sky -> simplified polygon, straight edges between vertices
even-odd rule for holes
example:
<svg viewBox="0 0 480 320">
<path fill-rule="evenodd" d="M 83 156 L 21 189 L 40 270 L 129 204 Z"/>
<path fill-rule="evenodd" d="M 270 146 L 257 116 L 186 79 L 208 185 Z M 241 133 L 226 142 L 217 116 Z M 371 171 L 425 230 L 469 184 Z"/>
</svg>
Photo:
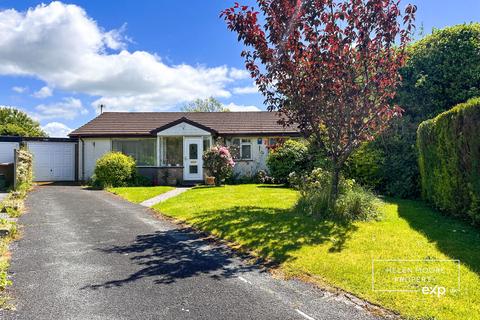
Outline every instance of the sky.
<svg viewBox="0 0 480 320">
<path fill-rule="evenodd" d="M 233 111 L 244 111 L 264 110 L 263 100 L 244 68 L 243 59 L 239 56 L 243 48 L 237 41 L 235 34 L 227 30 L 225 22 L 219 18 L 220 11 L 233 4 L 233 0 L 188 1 L 172 0 L 139 0 L 50 2 L 46 1 L 0 0 L 0 105 L 20 108 L 37 120 L 50 136 L 66 136 L 68 132 L 82 125 L 99 114 L 99 104 L 105 104 L 105 111 L 178 111 L 184 104 L 197 98 L 214 97 Z M 432 29 L 468 22 L 480 21 L 480 0 L 411 0 L 418 8 L 416 23 L 417 27 L 422 26 L 423 34 L 429 34 Z M 252 4 L 253 0 L 237 1 L 243 4 Z"/>
</svg>

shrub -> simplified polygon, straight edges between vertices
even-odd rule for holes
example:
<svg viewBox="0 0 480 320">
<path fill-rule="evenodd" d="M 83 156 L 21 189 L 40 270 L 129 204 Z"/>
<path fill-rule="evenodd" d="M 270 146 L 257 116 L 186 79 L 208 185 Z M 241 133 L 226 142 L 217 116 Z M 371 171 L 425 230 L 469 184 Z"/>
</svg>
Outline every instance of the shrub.
<svg viewBox="0 0 480 320">
<path fill-rule="evenodd" d="M 267 172 L 264 170 L 259 170 L 256 174 L 254 178 L 254 182 L 256 183 L 267 184 L 271 184 L 275 183 L 275 181 L 273 177 L 269 176 Z"/>
<path fill-rule="evenodd" d="M 16 171 L 15 173 L 16 185 L 15 189 L 18 194 L 18 198 L 21 198 L 25 196 L 27 192 L 31 187 L 33 182 L 33 157 L 31 153 L 27 150 L 22 148 L 17 151 L 16 156 Z"/>
<path fill-rule="evenodd" d="M 11 192 L 0 204 L 0 212 L 5 213 L 9 216 L 13 218 L 15 218 L 21 215 L 21 214 L 24 210 L 24 204 L 23 197 L 16 197 L 14 192 Z"/>
<path fill-rule="evenodd" d="M 371 144 L 365 143 L 350 156 L 345 165 L 345 172 L 346 176 L 354 179 L 361 184 L 370 188 L 374 188 L 381 185 L 383 181 L 382 172 L 382 168 L 385 156 L 382 150 L 373 148 Z"/>
<path fill-rule="evenodd" d="M 373 193 L 365 189 L 350 179 L 340 178 L 339 189 L 339 194 L 333 206 L 330 205 L 330 195 L 331 173 L 321 168 L 316 168 L 311 173 L 301 175 L 294 173 L 290 174 L 290 183 L 299 190 L 301 195 L 297 203 L 296 208 L 299 212 L 324 218 L 339 220 L 368 220 L 379 216 L 379 200 L 375 197 Z"/>
<path fill-rule="evenodd" d="M 378 218 L 380 214 L 379 211 L 379 202 L 380 202 L 372 192 L 353 182 L 350 187 L 345 189 L 343 193 L 341 193 L 336 201 L 334 211 L 335 216 L 339 217 L 346 220 L 368 220 Z"/>
<path fill-rule="evenodd" d="M 217 145 L 212 147 L 208 150 L 204 152 L 203 159 L 205 167 L 212 176 L 215 177 L 215 185 L 220 186 L 223 181 L 232 174 L 233 170 L 235 164 L 228 148 L 224 146 Z"/>
<path fill-rule="evenodd" d="M 457 106 L 452 109 L 424 122 L 419 126 L 417 139 L 419 154 L 419 163 L 421 178 L 422 197 L 441 210 L 456 216 L 467 217 L 478 225 L 480 221 L 480 98 L 475 98 Z"/>
<path fill-rule="evenodd" d="M 128 185 L 128 183 L 132 182 L 136 173 L 136 169 L 135 160 L 131 157 L 119 152 L 110 152 L 105 154 L 97 160 L 94 172 L 95 172 L 94 180 L 93 184 L 102 188 L 109 187 L 119 187 Z"/>
<path fill-rule="evenodd" d="M 382 154 L 380 169 L 381 181 L 374 187 L 378 192 L 393 196 L 407 198 L 414 198 L 420 196 L 420 187 L 418 161 L 418 153 L 416 147 L 416 134 L 418 126 L 421 122 L 436 116 L 454 106 L 471 98 L 480 96 L 480 23 L 458 25 L 438 30 L 409 46 L 406 65 L 400 69 L 402 80 L 401 86 L 397 90 L 396 103 L 405 110 L 403 117 L 393 122 L 392 126 L 371 143 L 371 150 L 379 150 Z M 353 176 L 348 175 L 363 183 L 369 179 L 370 173 L 363 171 L 355 171 Z"/>
<path fill-rule="evenodd" d="M 267 166 L 271 175 L 275 180 L 276 182 L 283 183 L 287 183 L 290 172 L 302 172 L 307 168 L 309 160 L 307 146 L 303 143 L 293 140 L 287 140 L 281 145 L 274 149 L 270 150 L 267 159 Z"/>
</svg>

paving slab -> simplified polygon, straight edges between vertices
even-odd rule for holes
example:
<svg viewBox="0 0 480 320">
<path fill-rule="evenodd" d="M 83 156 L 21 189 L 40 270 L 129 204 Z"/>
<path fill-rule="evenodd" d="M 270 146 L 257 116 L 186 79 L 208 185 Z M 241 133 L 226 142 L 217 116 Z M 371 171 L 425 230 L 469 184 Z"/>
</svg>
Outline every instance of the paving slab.
<svg viewBox="0 0 480 320">
<path fill-rule="evenodd" d="M 147 199 L 139 204 L 145 207 L 151 207 L 159 203 L 176 196 L 191 189 L 190 187 L 179 187 L 165 193 L 159 195 L 150 199 Z"/>
</svg>

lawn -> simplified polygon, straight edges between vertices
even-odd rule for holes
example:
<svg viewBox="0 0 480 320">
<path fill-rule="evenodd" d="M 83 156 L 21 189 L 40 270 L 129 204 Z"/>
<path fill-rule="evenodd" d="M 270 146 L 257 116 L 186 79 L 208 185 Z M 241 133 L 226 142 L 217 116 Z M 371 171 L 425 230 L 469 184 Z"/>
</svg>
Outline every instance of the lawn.
<svg viewBox="0 0 480 320">
<path fill-rule="evenodd" d="M 148 199 L 152 198 L 156 196 L 174 189 L 173 187 L 163 186 L 156 186 L 154 187 L 126 187 L 108 188 L 107 191 L 111 192 L 118 195 L 127 200 L 136 203 L 140 203 Z"/>
<path fill-rule="evenodd" d="M 154 209 L 168 216 L 184 221 L 201 229 L 250 249 L 262 256 L 276 261 L 285 274 L 290 276 L 307 277 L 320 284 L 340 288 L 409 317 L 423 319 L 480 319 L 480 253 L 480 232 L 467 224 L 444 216 L 430 209 L 421 202 L 403 200 L 387 199 L 382 206 L 383 217 L 380 221 L 360 222 L 342 225 L 319 220 L 299 214 L 293 208 L 298 196 L 297 192 L 287 188 L 265 185 L 237 185 L 213 188 L 205 187 L 195 188 L 155 206 Z M 460 292 L 449 292 L 442 296 L 423 294 L 419 292 L 380 292 L 372 290 L 372 259 L 460 259 L 461 288 Z M 434 275 L 438 283 L 455 284 L 457 280 L 456 265 L 448 262 L 448 266 L 441 272 Z M 376 285 L 382 287 L 402 285 L 387 277 L 380 279 L 376 277 Z"/>
</svg>

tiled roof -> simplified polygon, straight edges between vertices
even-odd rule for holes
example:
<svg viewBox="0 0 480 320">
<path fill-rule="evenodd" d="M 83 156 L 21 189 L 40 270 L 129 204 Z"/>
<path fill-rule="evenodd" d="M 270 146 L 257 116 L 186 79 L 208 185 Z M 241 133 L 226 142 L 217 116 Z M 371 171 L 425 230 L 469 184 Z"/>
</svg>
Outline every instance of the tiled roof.
<svg viewBox="0 0 480 320">
<path fill-rule="evenodd" d="M 276 112 L 105 112 L 84 125 L 70 133 L 70 137 L 81 136 L 133 136 L 137 135 L 142 136 L 155 134 L 155 130 L 183 118 L 207 128 L 221 135 L 262 134 L 298 134 L 297 129 L 292 127 L 284 127 L 278 123 L 279 117 Z"/>
</svg>

